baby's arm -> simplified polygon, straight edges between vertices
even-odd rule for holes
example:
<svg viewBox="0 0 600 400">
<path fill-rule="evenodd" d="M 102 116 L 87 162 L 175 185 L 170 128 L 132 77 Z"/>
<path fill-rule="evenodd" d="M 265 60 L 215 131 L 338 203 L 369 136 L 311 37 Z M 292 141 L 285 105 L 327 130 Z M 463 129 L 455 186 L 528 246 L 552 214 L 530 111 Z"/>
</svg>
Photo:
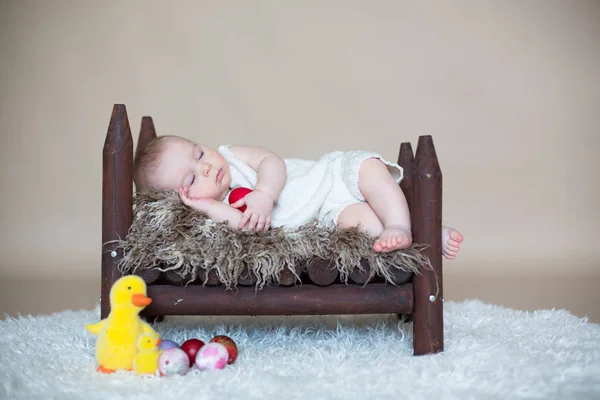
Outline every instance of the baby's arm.
<svg viewBox="0 0 600 400">
<path fill-rule="evenodd" d="M 238 158 L 256 171 L 257 171 L 257 183 L 254 190 L 266 193 L 276 202 L 285 183 L 286 177 L 286 168 L 284 160 L 279 156 L 271 151 L 260 147 L 235 145 L 229 148 Z"/>
<path fill-rule="evenodd" d="M 247 224 L 248 229 L 266 230 L 270 227 L 272 210 L 274 205 L 277 201 L 285 183 L 286 179 L 286 168 L 284 160 L 276 154 L 264 148 L 253 146 L 232 146 L 230 149 L 238 158 L 256 171 L 257 171 L 257 182 L 252 192 L 236 203 L 232 204 L 233 207 L 240 207 L 246 203 L 247 208 L 242 217 L 238 227 L 242 228 Z"/>
<path fill-rule="evenodd" d="M 242 212 L 222 202 L 212 199 L 193 199 L 188 197 L 188 188 L 179 188 L 179 194 L 182 201 L 185 205 L 206 214 L 208 218 L 220 222 L 227 221 L 229 227 L 233 228 L 237 228 L 242 218 Z"/>
</svg>

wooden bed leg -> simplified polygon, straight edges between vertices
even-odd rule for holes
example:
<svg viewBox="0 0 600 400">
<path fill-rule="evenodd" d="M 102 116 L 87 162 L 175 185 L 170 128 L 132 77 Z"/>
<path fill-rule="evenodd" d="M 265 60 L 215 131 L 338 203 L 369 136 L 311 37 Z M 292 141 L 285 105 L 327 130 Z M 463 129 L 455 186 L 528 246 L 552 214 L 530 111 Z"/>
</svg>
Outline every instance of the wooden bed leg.
<svg viewBox="0 0 600 400">
<path fill-rule="evenodd" d="M 428 135 L 419 137 L 416 153 L 412 190 L 412 218 L 413 242 L 429 246 L 422 252 L 431 262 L 433 270 L 424 269 L 421 275 L 414 275 L 413 280 L 414 292 L 413 337 L 414 355 L 421 355 L 440 352 L 444 350 L 443 324 L 442 247 L 442 175 L 432 138 Z"/>
<path fill-rule="evenodd" d="M 401 143 L 398 159 L 398 163 L 403 169 L 403 178 L 400 185 L 408 204 L 409 210 L 412 216 L 412 190 L 414 167 L 414 155 L 410 141 Z M 397 318 L 403 319 L 407 322 L 412 322 L 412 314 L 399 314 Z"/>
<path fill-rule="evenodd" d="M 102 260 L 101 283 L 101 319 L 106 318 L 110 311 L 110 300 L 109 295 L 112 285 L 121 275 L 117 268 L 117 264 L 122 256 L 115 249 L 117 244 L 107 242 L 124 238 L 127 234 L 132 222 L 133 208 L 133 183 L 132 179 L 133 165 L 133 142 L 125 105 L 115 104 L 113 109 L 103 149 L 102 215 Z"/>
</svg>

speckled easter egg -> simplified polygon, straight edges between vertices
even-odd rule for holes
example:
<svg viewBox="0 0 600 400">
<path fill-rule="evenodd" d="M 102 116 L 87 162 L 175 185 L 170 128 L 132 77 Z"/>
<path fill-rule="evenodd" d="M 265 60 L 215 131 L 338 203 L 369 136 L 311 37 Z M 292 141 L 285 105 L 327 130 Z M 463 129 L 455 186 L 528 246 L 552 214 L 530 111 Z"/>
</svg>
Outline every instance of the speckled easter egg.
<svg viewBox="0 0 600 400">
<path fill-rule="evenodd" d="M 158 348 L 160 349 L 158 350 L 164 350 L 172 348 L 177 348 L 181 347 L 175 342 L 170 340 L 161 340 L 161 341 Z"/>
<path fill-rule="evenodd" d="M 160 354 L 158 362 L 158 367 L 161 375 L 185 375 L 189 370 L 189 359 L 188 355 L 184 351 L 177 347 L 173 347 L 165 350 Z"/>
<path fill-rule="evenodd" d="M 213 342 L 207 344 L 201 348 L 196 357 L 195 364 L 199 370 L 206 370 L 223 369 L 227 365 L 229 354 L 226 348 L 220 343 Z"/>
</svg>

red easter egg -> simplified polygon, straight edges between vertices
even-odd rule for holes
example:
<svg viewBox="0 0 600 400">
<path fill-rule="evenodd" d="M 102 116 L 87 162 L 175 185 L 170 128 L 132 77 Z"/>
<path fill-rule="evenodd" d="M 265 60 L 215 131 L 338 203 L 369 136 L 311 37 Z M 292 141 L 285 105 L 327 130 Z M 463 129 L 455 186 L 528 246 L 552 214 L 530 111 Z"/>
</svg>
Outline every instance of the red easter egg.
<svg viewBox="0 0 600 400">
<path fill-rule="evenodd" d="M 250 188 L 240 187 L 238 188 L 233 189 L 229 195 L 228 200 L 230 205 L 236 202 L 244 197 L 253 190 L 249 189 Z M 246 208 L 246 205 L 241 206 L 243 207 L 237 208 L 242 212 L 244 212 Z"/>
<path fill-rule="evenodd" d="M 193 338 L 187 340 L 181 345 L 181 349 L 188 355 L 190 363 L 190 368 L 194 364 L 198 351 L 206 344 L 201 340 Z"/>
</svg>

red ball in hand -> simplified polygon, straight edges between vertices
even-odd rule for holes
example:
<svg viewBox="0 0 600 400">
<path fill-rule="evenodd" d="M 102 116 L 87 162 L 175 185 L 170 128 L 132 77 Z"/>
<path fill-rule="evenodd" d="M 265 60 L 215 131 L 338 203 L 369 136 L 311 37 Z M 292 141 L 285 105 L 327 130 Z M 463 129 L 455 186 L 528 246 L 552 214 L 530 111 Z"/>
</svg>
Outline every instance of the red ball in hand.
<svg viewBox="0 0 600 400">
<path fill-rule="evenodd" d="M 181 345 L 181 349 L 187 354 L 190 362 L 190 369 L 194 364 L 198 351 L 206 344 L 204 342 L 196 338 L 192 338 L 187 340 Z"/>
<path fill-rule="evenodd" d="M 228 200 L 230 205 L 236 202 L 244 197 L 253 190 L 249 189 L 250 188 L 240 187 L 238 188 L 233 189 L 229 195 Z M 246 205 L 244 205 L 237 209 L 239 209 L 243 213 L 246 209 Z"/>
</svg>

